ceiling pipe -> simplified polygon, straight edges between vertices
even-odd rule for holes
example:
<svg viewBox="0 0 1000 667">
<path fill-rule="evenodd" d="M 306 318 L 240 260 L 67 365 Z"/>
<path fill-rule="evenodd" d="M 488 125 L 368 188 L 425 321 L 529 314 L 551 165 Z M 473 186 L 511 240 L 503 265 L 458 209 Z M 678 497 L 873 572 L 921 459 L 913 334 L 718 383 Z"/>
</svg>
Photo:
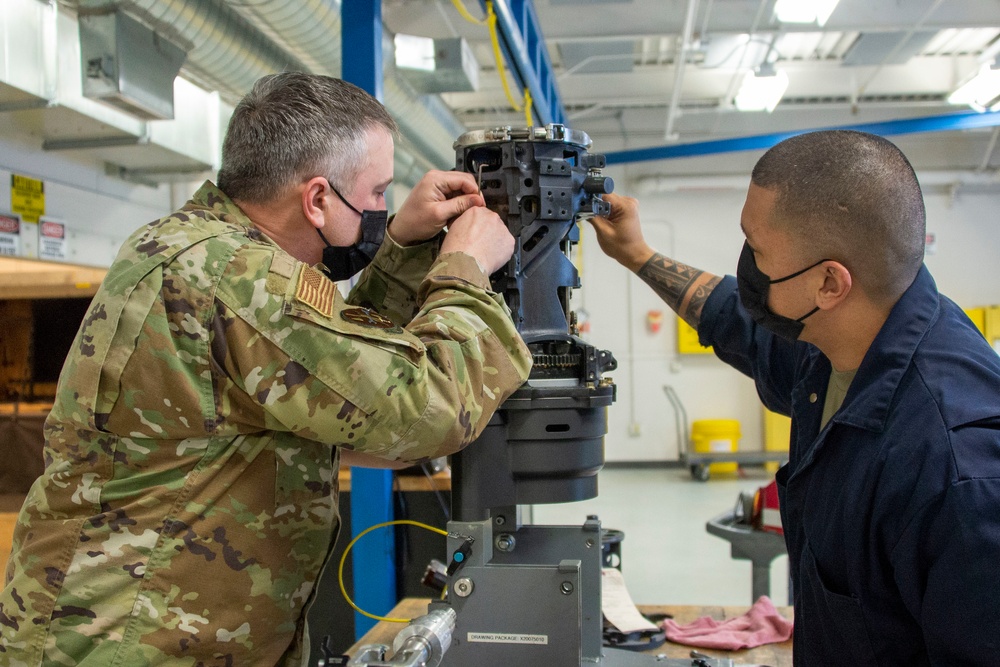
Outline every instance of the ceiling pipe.
<svg viewBox="0 0 1000 667">
<path fill-rule="evenodd" d="M 740 151 L 769 149 L 778 143 L 793 136 L 819 130 L 855 130 L 883 136 L 893 136 L 920 133 L 980 129 L 1000 126 L 1000 111 L 980 113 L 973 111 L 876 122 L 800 129 L 792 131 L 753 135 L 723 139 L 604 152 L 608 166 L 636 162 L 700 156 Z"/>
<path fill-rule="evenodd" d="M 708 176 L 683 176 L 649 175 L 632 179 L 633 192 L 643 195 L 689 191 L 693 192 L 706 191 L 746 191 L 750 183 L 750 175 Z M 1000 188 L 1000 171 L 960 170 L 932 170 L 916 172 L 922 189 L 983 186 L 991 188 Z"/>
<path fill-rule="evenodd" d="M 107 12 L 122 9 L 178 43 L 188 52 L 182 71 L 193 81 L 211 90 L 217 90 L 226 98 L 234 102 L 250 90 L 254 81 L 266 74 L 289 70 L 303 71 L 307 69 L 304 63 L 283 51 L 229 8 L 221 4 L 196 0 L 78 0 L 75 4 L 79 14 Z"/>
<path fill-rule="evenodd" d="M 296 59 L 303 62 L 309 71 L 332 76 L 341 76 L 341 36 L 340 1 L 333 0 L 227 0 L 228 6 L 249 24 L 272 39 Z M 449 169 L 454 167 L 455 158 L 453 143 L 466 129 L 437 95 L 420 95 L 405 82 L 387 75 L 383 82 L 383 101 L 399 125 L 404 139 L 422 155 L 427 168 Z M 383 46 L 388 73 L 394 72 L 394 48 L 391 33 L 383 30 Z"/>
<path fill-rule="evenodd" d="M 684 75 L 688 54 L 691 48 L 692 34 L 694 19 L 697 12 L 698 0 L 689 0 L 685 20 L 681 44 L 674 62 L 674 84 L 666 124 L 665 139 L 669 141 L 676 139 L 677 135 L 674 131 L 674 125 L 678 112 L 682 90 Z"/>
<path fill-rule="evenodd" d="M 757 11 L 750 29 L 745 47 L 744 53 L 740 60 L 741 66 L 744 57 L 749 46 L 754 40 L 756 33 L 767 7 L 771 4 L 772 0 L 760 0 Z M 720 110 L 731 103 L 737 91 L 737 87 L 741 83 L 745 70 L 737 66 L 734 72 L 726 92 L 719 107 Z"/>
<path fill-rule="evenodd" d="M 231 4 L 209 3 L 198 0 L 75 0 L 79 13 L 123 9 L 187 47 L 188 55 L 182 70 L 185 77 L 211 90 L 218 90 L 223 97 L 233 103 L 246 94 L 259 77 L 276 72 L 294 70 L 336 76 L 340 74 L 340 4 L 334 0 L 234 0 Z M 454 165 L 453 140 L 466 130 L 437 96 L 419 96 L 403 82 L 386 77 L 383 102 L 400 125 L 402 146 L 397 146 L 397 160 L 401 167 L 394 176 L 397 182 L 412 186 L 428 168 L 449 169 Z"/>
<path fill-rule="evenodd" d="M 995 147 L 1000 136 L 1000 127 L 996 127 L 993 131 L 989 142 L 984 153 L 982 160 L 977 171 L 982 172 L 986 171 L 989 167 Z"/>
</svg>

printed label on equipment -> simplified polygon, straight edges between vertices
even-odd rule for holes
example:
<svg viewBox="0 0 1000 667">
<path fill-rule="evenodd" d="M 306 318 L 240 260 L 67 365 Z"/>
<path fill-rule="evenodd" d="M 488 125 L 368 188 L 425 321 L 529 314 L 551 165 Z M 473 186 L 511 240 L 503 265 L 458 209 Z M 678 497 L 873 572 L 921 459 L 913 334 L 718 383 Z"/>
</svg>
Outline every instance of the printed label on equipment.
<svg viewBox="0 0 1000 667">
<path fill-rule="evenodd" d="M 732 440 L 726 439 L 717 439 L 709 441 L 709 448 L 711 452 L 728 452 L 732 451 Z"/>
<path fill-rule="evenodd" d="M 542 635 L 510 633 L 469 632 L 467 635 L 467 642 L 493 643 L 516 644 L 544 645 L 548 645 L 548 635 Z"/>
</svg>

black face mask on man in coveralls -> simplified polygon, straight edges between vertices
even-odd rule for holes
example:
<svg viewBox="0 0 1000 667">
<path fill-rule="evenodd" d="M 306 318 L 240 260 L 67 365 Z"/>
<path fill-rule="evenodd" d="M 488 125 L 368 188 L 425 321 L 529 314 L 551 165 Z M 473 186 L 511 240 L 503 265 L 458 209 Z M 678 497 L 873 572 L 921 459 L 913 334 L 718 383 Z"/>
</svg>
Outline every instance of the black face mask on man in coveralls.
<svg viewBox="0 0 1000 667">
<path fill-rule="evenodd" d="M 771 311 L 767 305 L 767 299 L 770 285 L 787 281 L 799 276 L 828 259 L 823 259 L 801 270 L 778 279 L 772 279 L 761 271 L 757 266 L 753 251 L 745 241 L 739 260 L 737 271 L 737 279 L 740 298 L 744 307 L 756 323 L 775 334 L 792 341 L 797 340 L 804 327 L 804 320 L 818 311 L 818 306 L 799 318 L 795 319 L 780 315 Z"/>
</svg>

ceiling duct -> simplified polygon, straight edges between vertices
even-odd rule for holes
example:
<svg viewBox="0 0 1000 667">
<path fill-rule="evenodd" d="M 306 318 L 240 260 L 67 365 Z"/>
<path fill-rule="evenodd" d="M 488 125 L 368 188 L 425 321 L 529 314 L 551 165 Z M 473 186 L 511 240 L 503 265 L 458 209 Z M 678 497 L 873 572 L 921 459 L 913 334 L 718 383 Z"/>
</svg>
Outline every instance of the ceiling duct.
<svg viewBox="0 0 1000 667">
<path fill-rule="evenodd" d="M 334 0 L 227 0 L 232 8 L 241 18 L 272 39 L 308 67 L 308 71 L 335 76 L 341 75 L 341 41 L 340 1 Z M 420 95 L 407 83 L 394 76 L 386 76 L 383 85 L 383 101 L 399 125 L 405 142 L 420 154 L 424 168 L 452 169 L 455 162 L 453 141 L 467 130 L 437 95 Z M 394 69 L 393 38 L 384 30 L 383 43 L 384 61 Z M 162 0 L 143 0 L 151 4 L 159 5 Z"/>
<path fill-rule="evenodd" d="M 179 44 L 190 46 L 182 72 L 196 83 L 210 90 L 217 90 L 225 97 L 233 102 L 249 91 L 254 81 L 263 75 L 286 70 L 306 71 L 306 65 L 286 53 L 252 27 L 230 8 L 219 3 L 200 0 L 76 0 L 80 15 L 118 10 L 123 10 L 160 34 Z"/>
<path fill-rule="evenodd" d="M 168 34 L 174 42 L 192 44 L 182 70 L 185 76 L 233 101 L 243 96 L 261 76 L 282 71 L 294 70 L 339 76 L 341 69 L 341 39 L 340 2 L 332 0 L 234 0 L 229 4 L 197 0 L 78 0 L 76 4 L 84 10 L 118 8 L 126 10 L 161 34 Z M 412 185 L 427 168 L 449 169 L 454 166 L 453 140 L 466 130 L 438 96 L 420 96 L 405 82 L 387 76 L 384 82 L 384 103 L 399 124 L 404 144 L 410 151 L 397 147 L 397 161 L 405 173 L 397 169 L 396 180 Z M 386 34 L 384 47 L 391 55 L 392 39 Z"/>
<path fill-rule="evenodd" d="M 479 84 L 478 74 L 479 66 L 471 49 L 464 38 L 431 38 L 412 35 L 396 34 L 394 38 L 396 71 L 402 76 L 418 91 L 424 93 L 463 92 L 472 92 L 478 90 Z"/>
<path fill-rule="evenodd" d="M 81 53 L 82 91 L 85 97 L 101 101 L 144 120 L 174 119 L 174 80 L 185 58 L 183 49 L 120 11 L 102 14 L 87 14 L 79 16 L 79 34 Z"/>
</svg>

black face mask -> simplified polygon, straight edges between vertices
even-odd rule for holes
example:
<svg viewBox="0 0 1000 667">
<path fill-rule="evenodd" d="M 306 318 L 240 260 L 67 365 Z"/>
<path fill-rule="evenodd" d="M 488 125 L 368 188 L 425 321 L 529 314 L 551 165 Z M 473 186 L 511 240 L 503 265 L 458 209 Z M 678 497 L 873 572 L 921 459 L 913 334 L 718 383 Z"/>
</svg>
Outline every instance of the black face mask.
<svg viewBox="0 0 1000 667">
<path fill-rule="evenodd" d="M 331 188 L 350 209 L 361 216 L 361 226 L 362 238 L 354 244 L 347 246 L 332 246 L 317 227 L 317 232 L 327 247 L 323 250 L 322 263 L 326 266 L 330 280 L 337 281 L 349 279 L 370 264 L 383 241 L 386 230 L 388 214 L 386 210 L 368 210 L 360 211 L 348 202 L 331 184 Z"/>
<path fill-rule="evenodd" d="M 737 271 L 737 279 L 740 298 L 744 307 L 756 323 L 779 336 L 793 341 L 798 339 L 804 327 L 804 320 L 820 309 L 815 308 L 798 319 L 794 319 L 773 313 L 767 306 L 767 299 L 770 285 L 787 281 L 798 276 L 828 260 L 824 259 L 799 271 L 778 279 L 772 280 L 757 267 L 753 251 L 745 241 L 739 260 Z"/>
</svg>

